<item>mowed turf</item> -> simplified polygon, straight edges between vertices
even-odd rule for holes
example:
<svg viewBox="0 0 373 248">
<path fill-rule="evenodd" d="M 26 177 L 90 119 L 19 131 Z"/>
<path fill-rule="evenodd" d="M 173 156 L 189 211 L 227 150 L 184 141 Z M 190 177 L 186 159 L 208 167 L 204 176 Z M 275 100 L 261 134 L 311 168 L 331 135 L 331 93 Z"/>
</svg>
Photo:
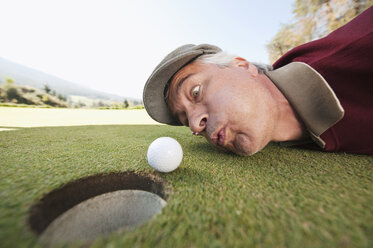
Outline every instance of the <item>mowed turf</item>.
<svg viewBox="0 0 373 248">
<path fill-rule="evenodd" d="M 216 151 L 202 138 L 192 136 L 187 128 L 164 126 L 119 125 L 115 126 L 90 126 L 29 128 L 0 132 L 0 247 L 40 247 L 36 236 L 30 230 L 27 223 L 29 208 L 47 193 L 77 179 L 92 175 L 113 172 L 133 171 L 158 175 L 170 183 L 171 190 L 166 207 L 149 222 L 129 232 L 117 232 L 107 237 L 99 238 L 92 243 L 92 247 L 373 247 L 373 158 L 369 156 L 325 153 L 314 151 L 281 147 L 276 144 L 271 144 L 261 152 L 251 157 L 241 157 Z M 153 171 L 146 161 L 147 148 L 152 141 L 161 136 L 169 136 L 178 140 L 183 147 L 184 157 L 180 167 L 172 173 L 163 174 Z"/>
</svg>

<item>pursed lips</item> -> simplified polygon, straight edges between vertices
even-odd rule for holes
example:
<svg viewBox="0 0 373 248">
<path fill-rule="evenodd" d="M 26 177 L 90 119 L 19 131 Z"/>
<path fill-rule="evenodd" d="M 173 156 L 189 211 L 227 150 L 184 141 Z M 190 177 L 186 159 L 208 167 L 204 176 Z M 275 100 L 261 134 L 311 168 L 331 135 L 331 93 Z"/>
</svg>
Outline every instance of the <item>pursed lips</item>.
<svg viewBox="0 0 373 248">
<path fill-rule="evenodd" d="M 213 133 L 213 135 L 211 137 L 212 142 L 216 145 L 218 145 L 222 147 L 224 147 L 225 143 L 226 135 L 225 128 L 226 127 L 222 128 L 217 132 Z"/>
</svg>

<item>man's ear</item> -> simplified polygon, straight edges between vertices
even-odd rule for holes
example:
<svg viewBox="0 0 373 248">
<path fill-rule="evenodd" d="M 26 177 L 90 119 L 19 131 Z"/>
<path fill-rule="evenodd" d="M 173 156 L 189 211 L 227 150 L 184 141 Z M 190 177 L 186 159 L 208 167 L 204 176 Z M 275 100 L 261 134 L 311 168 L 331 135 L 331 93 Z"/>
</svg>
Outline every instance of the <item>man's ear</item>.
<svg viewBox="0 0 373 248">
<path fill-rule="evenodd" d="M 240 67 L 244 68 L 245 69 L 249 72 L 250 75 L 254 77 L 258 75 L 258 71 L 257 67 L 253 64 L 249 62 L 245 59 L 241 57 L 236 57 L 233 62 L 233 66 Z"/>
</svg>

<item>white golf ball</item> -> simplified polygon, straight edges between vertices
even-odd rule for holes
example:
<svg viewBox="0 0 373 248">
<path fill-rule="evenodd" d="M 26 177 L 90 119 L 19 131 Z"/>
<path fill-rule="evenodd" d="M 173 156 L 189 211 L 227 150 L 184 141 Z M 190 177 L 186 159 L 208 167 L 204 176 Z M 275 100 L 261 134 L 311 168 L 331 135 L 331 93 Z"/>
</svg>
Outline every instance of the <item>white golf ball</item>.
<svg viewBox="0 0 373 248">
<path fill-rule="evenodd" d="M 170 172 L 176 169 L 180 164 L 182 160 L 183 154 L 182 148 L 180 144 L 174 139 L 169 137 L 160 137 L 153 141 L 150 145 L 147 152 L 147 159 L 150 166 L 154 169 L 160 172 Z"/>
</svg>

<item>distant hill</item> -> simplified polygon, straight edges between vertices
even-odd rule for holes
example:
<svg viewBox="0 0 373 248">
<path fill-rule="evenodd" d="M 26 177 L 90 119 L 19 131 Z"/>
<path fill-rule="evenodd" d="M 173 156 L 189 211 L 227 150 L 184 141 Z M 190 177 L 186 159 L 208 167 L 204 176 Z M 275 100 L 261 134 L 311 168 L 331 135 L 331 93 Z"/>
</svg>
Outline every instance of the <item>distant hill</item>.
<svg viewBox="0 0 373 248">
<path fill-rule="evenodd" d="M 16 106 L 20 104 L 23 106 L 26 105 L 30 105 L 42 107 L 68 107 L 68 103 L 64 97 L 60 95 L 56 96 L 47 93 L 41 90 L 34 88 L 30 86 L 26 86 L 16 85 L 9 82 L 5 84 L 0 84 L 0 103 L 4 106 Z"/>
<path fill-rule="evenodd" d="M 112 101 L 123 102 L 125 98 L 129 101 L 136 101 L 140 102 L 142 100 L 133 98 L 116 95 L 95 90 L 70 82 L 49 74 L 41 72 L 37 70 L 12 62 L 2 58 L 0 58 L 0 83 L 4 83 L 6 78 L 12 78 L 16 84 L 21 85 L 26 85 L 34 87 L 39 89 L 43 89 L 46 84 L 53 90 L 54 90 L 59 94 L 66 96 L 69 100 L 74 102 L 78 95 L 78 99 L 88 99 L 91 101 L 99 101 L 108 102 Z"/>
</svg>

